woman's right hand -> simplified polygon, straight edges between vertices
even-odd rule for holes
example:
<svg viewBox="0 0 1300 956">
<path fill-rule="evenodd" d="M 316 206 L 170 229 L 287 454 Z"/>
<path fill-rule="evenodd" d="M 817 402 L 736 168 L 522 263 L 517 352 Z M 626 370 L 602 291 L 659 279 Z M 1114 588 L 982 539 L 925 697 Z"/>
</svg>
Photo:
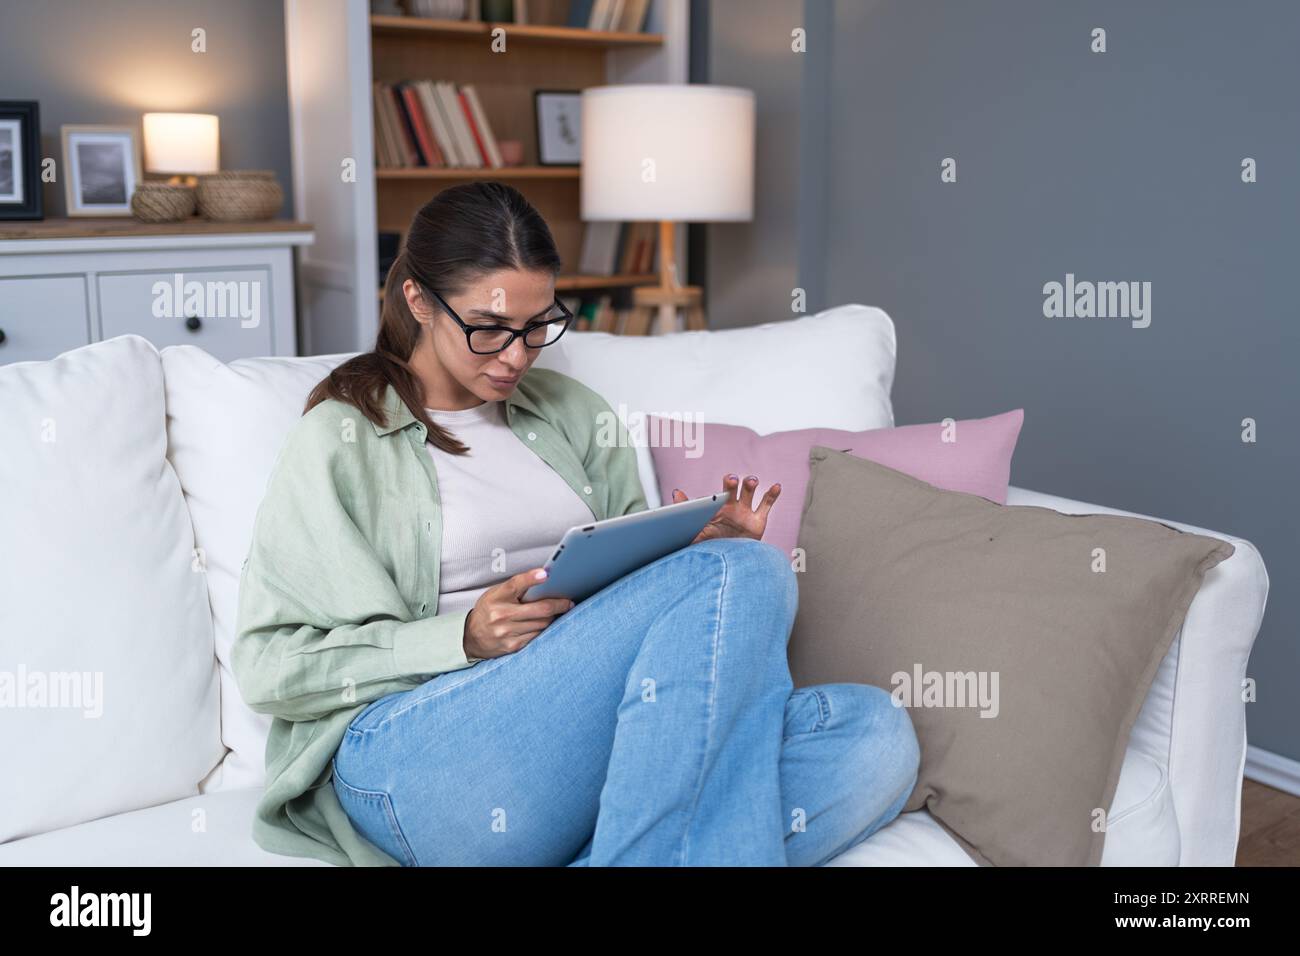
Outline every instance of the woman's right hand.
<svg viewBox="0 0 1300 956">
<path fill-rule="evenodd" d="M 546 578 L 540 567 L 517 573 L 485 591 L 479 598 L 467 617 L 463 645 L 467 657 L 485 659 L 498 657 L 518 651 L 541 633 L 555 617 L 574 607 L 574 602 L 566 598 L 546 598 L 530 601 L 523 601 L 523 593 Z"/>
</svg>

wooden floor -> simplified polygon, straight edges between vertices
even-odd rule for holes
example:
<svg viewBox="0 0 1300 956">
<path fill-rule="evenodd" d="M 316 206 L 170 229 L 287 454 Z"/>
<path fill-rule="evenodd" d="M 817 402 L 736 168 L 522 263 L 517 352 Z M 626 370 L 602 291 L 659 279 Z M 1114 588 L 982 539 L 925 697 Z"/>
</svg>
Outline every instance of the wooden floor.
<svg viewBox="0 0 1300 956">
<path fill-rule="evenodd" d="M 1236 864 L 1240 866 L 1300 866 L 1300 798 L 1258 783 L 1246 778 L 1243 782 L 1241 827 Z"/>
</svg>

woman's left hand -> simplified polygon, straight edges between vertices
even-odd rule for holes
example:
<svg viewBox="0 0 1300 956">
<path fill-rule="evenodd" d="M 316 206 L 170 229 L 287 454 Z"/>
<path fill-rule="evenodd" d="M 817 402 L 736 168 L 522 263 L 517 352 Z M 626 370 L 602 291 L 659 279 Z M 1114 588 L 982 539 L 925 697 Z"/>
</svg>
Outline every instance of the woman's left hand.
<svg viewBox="0 0 1300 956">
<path fill-rule="evenodd" d="M 780 493 L 780 483 L 773 484 L 763 496 L 756 510 L 753 506 L 753 500 L 759 481 L 758 476 L 748 476 L 742 484 L 736 475 L 728 474 L 723 477 L 723 490 L 728 493 L 728 500 L 690 544 L 714 538 L 745 537 L 761 540 L 770 510 Z M 672 495 L 674 503 L 687 501 L 689 497 L 679 489 L 674 489 Z M 739 485 L 740 489 L 739 498 L 735 492 Z"/>
</svg>

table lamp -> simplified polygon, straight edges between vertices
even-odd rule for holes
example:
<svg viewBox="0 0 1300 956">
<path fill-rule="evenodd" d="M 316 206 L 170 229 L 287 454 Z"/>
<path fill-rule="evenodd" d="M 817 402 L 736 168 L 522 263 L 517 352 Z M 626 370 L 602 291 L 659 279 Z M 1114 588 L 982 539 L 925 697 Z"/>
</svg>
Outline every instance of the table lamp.
<svg viewBox="0 0 1300 956">
<path fill-rule="evenodd" d="M 152 173 L 171 174 L 170 182 L 196 186 L 198 174 L 216 173 L 219 169 L 219 153 L 218 116 L 210 114 L 184 113 L 144 113 L 142 122 L 145 153 L 145 170 Z"/>
<path fill-rule="evenodd" d="M 581 104 L 581 215 L 582 220 L 659 221 L 660 285 L 634 289 L 635 306 L 658 309 L 660 332 L 674 331 L 677 308 L 687 308 L 687 329 L 705 328 L 700 287 L 680 285 L 676 271 L 674 225 L 678 221 L 703 222 L 750 221 L 753 217 L 755 102 L 754 92 L 743 88 L 697 84 L 624 84 L 584 89 Z"/>
</svg>

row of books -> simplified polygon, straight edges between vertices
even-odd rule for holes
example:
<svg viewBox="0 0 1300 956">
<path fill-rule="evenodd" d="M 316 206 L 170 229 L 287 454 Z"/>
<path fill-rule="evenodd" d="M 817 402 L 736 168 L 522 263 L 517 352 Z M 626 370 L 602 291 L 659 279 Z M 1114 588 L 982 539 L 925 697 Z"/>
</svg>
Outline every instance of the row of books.
<svg viewBox="0 0 1300 956">
<path fill-rule="evenodd" d="M 616 296 L 610 292 L 586 296 L 560 296 L 561 300 L 574 314 L 575 320 L 571 331 L 594 331 L 614 333 L 629 332 L 644 334 L 645 329 L 634 329 L 630 327 L 640 320 L 630 319 L 637 311 L 628 307 L 623 296 Z"/>
<path fill-rule="evenodd" d="M 659 224 L 655 222 L 592 221 L 585 223 L 578 272 L 585 275 L 636 274 L 652 273 L 655 269 L 658 248 Z M 620 288 L 611 292 L 598 292 L 584 296 L 561 296 L 561 300 L 575 314 L 575 330 L 631 334 L 646 334 L 649 330 L 649 316 L 646 311 L 631 308 L 631 289 Z"/>
<path fill-rule="evenodd" d="M 563 302 L 575 313 L 574 331 L 594 331 L 628 335 L 649 335 L 657 325 L 658 318 L 654 310 L 633 307 L 630 303 L 613 294 L 606 293 L 585 299 L 561 297 Z M 688 331 L 683 316 L 678 313 L 668 331 Z"/>
<path fill-rule="evenodd" d="M 585 298 L 578 296 L 561 296 L 561 301 L 574 313 L 575 319 L 572 331 L 601 331 L 612 332 L 617 331 L 618 321 L 618 314 L 612 306 L 613 296 L 608 293 Z"/>
<path fill-rule="evenodd" d="M 623 32 L 639 32 L 643 31 L 650 0 L 571 0 L 568 19 L 565 25 L 590 29 Z"/>
<path fill-rule="evenodd" d="M 643 32 L 650 0 L 571 0 L 566 18 L 563 25 L 587 29 L 623 32 Z M 469 20 L 532 25 L 534 21 L 529 8 L 529 0 L 468 0 L 464 19 Z M 426 17 L 426 4 L 420 0 L 407 0 L 413 15 Z M 551 25 L 549 20 L 539 25 Z"/>
<path fill-rule="evenodd" d="M 457 85 L 447 80 L 419 80 L 389 84 L 376 81 L 373 85 L 376 165 L 380 168 L 441 167 L 500 168 L 504 166 L 496 137 L 489 124 L 476 90 L 472 84 Z"/>
<path fill-rule="evenodd" d="M 591 275 L 634 274 L 649 273 L 655 271 L 659 224 L 651 222 L 591 221 L 585 224 L 578 268 L 579 273 Z"/>
</svg>

